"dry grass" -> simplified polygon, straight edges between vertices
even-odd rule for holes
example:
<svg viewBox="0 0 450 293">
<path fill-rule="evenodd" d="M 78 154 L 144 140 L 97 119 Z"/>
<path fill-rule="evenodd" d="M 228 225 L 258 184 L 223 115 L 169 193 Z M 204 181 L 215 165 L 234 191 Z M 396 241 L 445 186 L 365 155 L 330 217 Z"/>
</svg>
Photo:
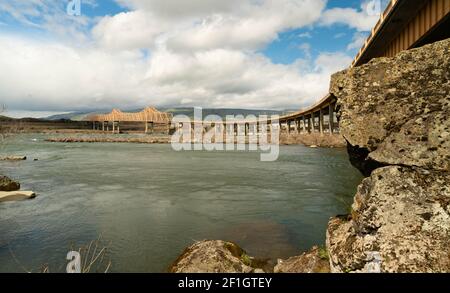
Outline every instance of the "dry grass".
<svg viewBox="0 0 450 293">
<path fill-rule="evenodd" d="M 110 246 L 110 242 L 106 245 L 101 236 L 96 240 L 92 240 L 89 244 L 76 248 L 72 245 L 68 251 L 79 251 L 81 258 L 81 273 L 107 273 L 110 271 L 112 263 L 108 255 L 108 247 Z M 29 269 L 20 262 L 14 253 L 10 246 L 9 251 L 12 257 L 22 271 L 26 273 L 49 273 L 53 272 L 51 269 L 49 264 L 42 265 L 39 269 L 35 270 Z M 58 272 L 65 272 L 66 267 L 69 262 L 68 260 L 64 260 L 67 261 L 58 267 L 55 271 Z"/>
<path fill-rule="evenodd" d="M 308 146 L 312 146 L 334 148 L 343 148 L 347 146 L 345 139 L 341 135 L 337 134 L 330 135 L 325 133 L 325 134 L 314 133 L 310 134 L 298 134 L 290 133 L 292 134 L 281 133 L 280 136 L 280 144 L 287 145 L 291 145 L 300 144 Z"/>
</svg>

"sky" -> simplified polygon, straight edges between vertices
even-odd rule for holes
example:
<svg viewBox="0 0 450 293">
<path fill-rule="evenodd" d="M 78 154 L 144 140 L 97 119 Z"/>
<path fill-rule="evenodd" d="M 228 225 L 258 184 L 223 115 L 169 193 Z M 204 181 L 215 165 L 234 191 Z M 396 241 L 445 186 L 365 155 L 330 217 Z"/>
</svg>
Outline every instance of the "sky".
<svg viewBox="0 0 450 293">
<path fill-rule="evenodd" d="M 67 12 L 67 5 L 74 0 L 0 0 L 0 101 L 11 113 L 41 112 L 62 112 L 117 108 L 128 110 L 147 106 L 166 107 L 190 107 L 264 109 L 282 110 L 303 108 L 322 98 L 328 91 L 330 75 L 349 66 L 371 29 L 378 20 L 380 9 L 384 9 L 385 0 L 155 0 L 80 0 L 81 16 Z"/>
</svg>

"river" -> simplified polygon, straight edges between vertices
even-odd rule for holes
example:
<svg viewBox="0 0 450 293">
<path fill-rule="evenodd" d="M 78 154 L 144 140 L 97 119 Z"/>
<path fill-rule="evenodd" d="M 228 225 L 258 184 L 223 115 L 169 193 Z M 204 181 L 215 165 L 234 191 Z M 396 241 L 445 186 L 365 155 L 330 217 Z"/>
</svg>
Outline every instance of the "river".
<svg viewBox="0 0 450 293">
<path fill-rule="evenodd" d="M 27 156 L 29 160 L 18 162 L 0 162 L 0 173 L 18 180 L 22 185 L 22 189 L 35 191 L 38 197 L 29 201 L 0 203 L 0 272 L 36 271 L 46 263 L 52 271 L 65 271 L 66 255 L 70 248 L 84 245 L 101 236 L 108 244 L 112 272 L 163 272 L 187 246 L 198 240 L 215 239 L 235 241 L 253 256 L 275 259 L 297 255 L 316 244 L 324 245 L 326 224 L 331 216 L 348 213 L 356 187 L 362 178 L 358 171 L 350 165 L 345 149 L 314 149 L 301 146 L 281 146 L 279 159 L 274 162 L 261 162 L 259 153 L 243 152 L 174 152 L 169 145 L 129 144 L 48 143 L 44 141 L 45 135 L 18 135 L 0 148 L 1 153 Z"/>
</svg>

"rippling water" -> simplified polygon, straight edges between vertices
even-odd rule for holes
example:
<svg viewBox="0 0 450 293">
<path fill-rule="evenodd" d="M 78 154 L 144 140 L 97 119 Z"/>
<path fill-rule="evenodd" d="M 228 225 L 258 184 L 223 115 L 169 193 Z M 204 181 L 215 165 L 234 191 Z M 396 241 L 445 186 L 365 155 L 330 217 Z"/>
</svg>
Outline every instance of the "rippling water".
<svg viewBox="0 0 450 293">
<path fill-rule="evenodd" d="M 0 172 L 20 181 L 23 189 L 35 191 L 39 196 L 32 201 L 0 203 L 0 272 L 23 271 L 24 268 L 35 270 L 48 263 L 52 271 L 63 271 L 66 264 L 65 256 L 71 246 L 84 245 L 102 236 L 109 244 L 113 272 L 163 272 L 185 248 L 196 240 L 219 239 L 235 241 L 251 255 L 274 259 L 298 254 L 316 244 L 324 244 L 325 230 L 329 217 L 347 213 L 361 175 L 349 164 L 346 150 L 328 149 L 312 149 L 300 146 L 281 147 L 280 159 L 275 162 L 259 162 L 259 153 L 237 152 L 174 152 L 169 145 L 101 144 L 59 144 L 45 143 L 42 135 L 21 135 L 2 147 L 0 153 L 28 155 L 28 160 L 21 162 L 0 162 Z"/>
</svg>

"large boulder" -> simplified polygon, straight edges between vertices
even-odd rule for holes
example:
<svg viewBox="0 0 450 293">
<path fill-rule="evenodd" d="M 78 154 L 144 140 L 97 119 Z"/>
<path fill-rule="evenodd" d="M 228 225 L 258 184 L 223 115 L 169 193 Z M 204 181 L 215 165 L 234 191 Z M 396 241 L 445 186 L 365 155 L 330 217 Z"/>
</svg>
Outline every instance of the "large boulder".
<svg viewBox="0 0 450 293">
<path fill-rule="evenodd" d="M 378 58 L 365 65 L 349 69 L 333 75 L 330 90 L 337 97 L 338 103 L 341 134 L 347 141 L 351 162 L 367 176 L 358 189 L 354 202 L 351 216 L 331 219 L 327 232 L 327 247 L 330 257 L 331 271 L 336 272 L 441 272 L 450 271 L 450 108 L 450 39 L 416 49 L 403 52 L 392 58 Z"/>
<path fill-rule="evenodd" d="M 5 176 L 1 176 L 0 174 L 0 191 L 16 191 L 20 189 L 20 184 L 17 182 Z"/>
<path fill-rule="evenodd" d="M 331 259 L 332 272 L 446 272 L 450 271 L 450 184 L 450 173 L 423 170 L 425 169 L 394 166 L 376 169 L 370 177 L 365 179 L 359 187 L 352 208 L 351 220 L 336 218 L 330 222 L 327 233 L 327 245 Z"/>
<path fill-rule="evenodd" d="M 201 241 L 196 243 L 185 249 L 185 250 L 171 266 L 168 272 L 175 273 L 260 273 L 264 272 L 262 269 L 257 267 L 259 262 L 246 254 L 244 250 L 234 243 L 218 240 L 216 241 Z"/>
<path fill-rule="evenodd" d="M 382 58 L 374 59 L 368 64 L 346 70 L 333 75 L 330 90 L 338 99 L 339 119 L 341 133 L 348 142 L 351 158 L 365 156 L 364 160 L 356 160 L 357 166 L 368 176 L 371 170 L 382 165 L 401 165 L 414 166 L 450 172 L 450 39 L 429 45 L 400 53 L 394 58 Z M 378 164 L 361 164 L 365 161 L 373 161 Z"/>
</svg>

